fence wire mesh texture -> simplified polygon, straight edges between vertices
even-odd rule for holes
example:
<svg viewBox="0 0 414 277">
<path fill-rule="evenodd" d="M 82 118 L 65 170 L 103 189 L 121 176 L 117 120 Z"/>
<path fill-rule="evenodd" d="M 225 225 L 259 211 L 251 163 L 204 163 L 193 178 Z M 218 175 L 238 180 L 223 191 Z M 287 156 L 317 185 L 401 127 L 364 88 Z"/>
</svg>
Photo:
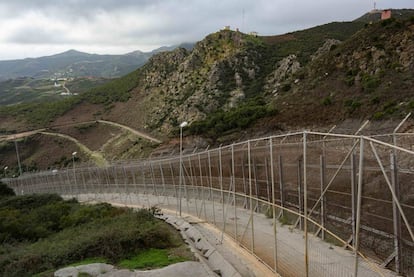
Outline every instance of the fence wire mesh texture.
<svg viewBox="0 0 414 277">
<path fill-rule="evenodd" d="M 101 201 L 152 206 L 174 210 L 179 214 L 192 214 L 214 225 L 249 251 L 272 270 L 283 276 L 390 276 L 395 275 L 414 276 L 414 175 L 414 135 L 398 134 L 371 137 L 311 132 L 307 131 L 252 140 L 202 152 L 135 162 L 124 162 L 105 167 L 75 167 L 65 170 L 24 175 L 14 179 L 5 179 L 18 194 L 39 193 L 56 193 L 86 201 Z"/>
</svg>

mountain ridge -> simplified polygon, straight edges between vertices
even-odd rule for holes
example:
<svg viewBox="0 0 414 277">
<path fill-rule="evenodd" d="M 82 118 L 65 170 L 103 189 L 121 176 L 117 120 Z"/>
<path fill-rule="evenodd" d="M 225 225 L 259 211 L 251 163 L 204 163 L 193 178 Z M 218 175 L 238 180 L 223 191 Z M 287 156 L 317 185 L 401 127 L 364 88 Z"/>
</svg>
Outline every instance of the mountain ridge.
<svg viewBox="0 0 414 277">
<path fill-rule="evenodd" d="M 192 47 L 192 43 L 182 43 L 184 44 L 169 46 L 164 46 L 148 52 L 139 51 L 139 50 L 124 54 L 117 55 L 107 54 L 94 54 L 83 52 L 73 49 L 68 50 L 61 53 L 34 58 L 30 58 L 6 60 L 0 61 L 0 80 L 4 80 L 23 77 L 40 78 L 49 78 L 55 75 L 71 77 L 84 77 L 89 76 L 107 78 L 113 78 L 122 76 L 130 72 L 143 65 L 154 54 L 164 51 L 169 51 L 183 46 L 189 49 Z M 99 64 L 99 67 L 93 66 L 93 63 Z"/>
</svg>

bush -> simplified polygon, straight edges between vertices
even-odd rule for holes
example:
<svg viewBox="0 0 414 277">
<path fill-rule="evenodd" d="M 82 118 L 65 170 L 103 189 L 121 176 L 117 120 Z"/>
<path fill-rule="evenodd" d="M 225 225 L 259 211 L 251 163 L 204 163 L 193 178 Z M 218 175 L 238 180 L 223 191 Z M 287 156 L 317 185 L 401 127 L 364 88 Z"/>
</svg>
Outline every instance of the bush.
<svg viewBox="0 0 414 277">
<path fill-rule="evenodd" d="M 0 198 L 11 196 L 14 196 L 15 195 L 14 190 L 9 187 L 5 184 L 0 181 Z"/>
<path fill-rule="evenodd" d="M 247 101 L 247 102 L 240 105 L 227 111 L 221 110 L 207 116 L 205 120 L 194 122 L 188 129 L 191 134 L 207 134 L 212 137 L 216 137 L 224 132 L 234 129 L 245 129 L 258 119 L 275 114 L 277 111 L 273 108 L 266 105 L 265 101 L 261 98 L 255 98 Z"/>
<path fill-rule="evenodd" d="M 347 111 L 351 113 L 353 112 L 357 109 L 362 105 L 362 103 L 355 99 L 349 99 L 344 102 L 344 106 L 349 110 Z"/>
<path fill-rule="evenodd" d="M 284 83 L 283 85 L 282 83 L 281 89 L 283 92 L 287 92 L 287 91 L 291 90 L 291 84 L 289 83 Z"/>
<path fill-rule="evenodd" d="M 329 96 L 325 97 L 322 101 L 322 103 L 324 106 L 328 106 L 332 104 L 332 98 Z"/>
<path fill-rule="evenodd" d="M 380 85 L 381 81 L 379 77 L 375 75 L 365 74 L 362 76 L 361 83 L 362 87 L 364 91 L 370 93 L 372 92 Z"/>
<path fill-rule="evenodd" d="M 114 263 L 145 249 L 154 248 L 162 249 L 179 246 L 182 242 L 180 236 L 167 224 L 155 218 L 152 213 L 158 209 L 134 211 L 130 209 L 113 207 L 108 204 L 88 205 L 81 205 L 75 201 L 65 201 L 53 195 L 34 195 L 30 196 L 14 196 L 14 202 L 3 201 L 0 210 L 0 239 L 2 243 L 0 247 L 0 276 L 30 276 L 34 274 L 67 265 L 87 258 L 100 257 Z M 27 210 L 23 207 L 25 203 L 32 208 Z M 46 198 L 53 202 L 45 203 Z M 11 205 L 5 205 L 6 202 Z"/>
</svg>

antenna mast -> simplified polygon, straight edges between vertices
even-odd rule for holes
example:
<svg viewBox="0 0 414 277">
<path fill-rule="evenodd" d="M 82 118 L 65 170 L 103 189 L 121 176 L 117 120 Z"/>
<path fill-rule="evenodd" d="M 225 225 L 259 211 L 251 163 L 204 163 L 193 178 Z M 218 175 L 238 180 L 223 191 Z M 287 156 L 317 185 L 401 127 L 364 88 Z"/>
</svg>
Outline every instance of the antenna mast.
<svg viewBox="0 0 414 277">
<path fill-rule="evenodd" d="M 244 27 L 245 23 L 245 10 L 243 7 L 242 12 L 242 32 L 245 32 L 245 25 Z"/>
</svg>

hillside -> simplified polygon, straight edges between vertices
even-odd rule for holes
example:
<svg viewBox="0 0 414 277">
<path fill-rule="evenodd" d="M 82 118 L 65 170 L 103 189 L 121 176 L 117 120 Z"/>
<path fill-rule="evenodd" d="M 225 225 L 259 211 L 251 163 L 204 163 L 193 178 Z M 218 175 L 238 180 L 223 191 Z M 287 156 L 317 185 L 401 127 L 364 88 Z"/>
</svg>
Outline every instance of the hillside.
<svg viewBox="0 0 414 277">
<path fill-rule="evenodd" d="M 191 125 L 184 130 L 186 136 L 191 136 L 195 146 L 226 143 L 243 138 L 300 128 L 324 128 L 349 120 L 359 122 L 366 119 L 377 121 L 397 120 L 414 108 L 414 43 L 412 39 L 414 31 L 414 20 L 391 19 L 370 24 L 360 21 L 331 23 L 304 30 L 276 36 L 259 37 L 229 30 L 223 30 L 209 35 L 190 50 L 182 48 L 156 54 L 143 66 L 127 75 L 85 93 L 62 102 L 46 103 L 37 106 L 21 105 L 0 109 L 1 133 L 7 133 L 47 126 L 55 126 L 100 119 L 117 122 L 162 138 L 167 146 L 170 139 L 176 136 L 182 121 L 189 121 Z M 115 156 L 124 159 L 142 157 L 143 152 L 138 149 L 147 149 L 132 139 L 121 142 L 129 149 L 125 154 Z M 96 140 L 97 132 L 91 132 L 91 137 L 83 136 L 81 141 Z M 112 151 L 117 148 L 115 139 L 112 147 L 100 149 Z M 30 164 L 31 156 L 27 156 L 25 164 Z M 173 142 L 171 148 L 165 152 L 172 153 L 174 146 Z M 109 153 L 104 155 L 115 157 Z"/>
<path fill-rule="evenodd" d="M 337 45 L 332 45 L 327 53 L 314 60 L 296 74 L 287 78 L 285 84 L 290 88 L 275 94 L 273 100 L 279 111 L 278 120 L 288 125 L 292 125 L 299 121 L 304 126 L 317 123 L 321 125 L 331 124 L 342 121 L 348 118 L 354 118 L 378 120 L 400 118 L 414 108 L 414 43 L 411 38 L 414 32 L 414 20 L 407 21 L 387 20 L 366 27 L 350 39 Z"/>
<path fill-rule="evenodd" d="M 0 105 L 13 105 L 21 103 L 26 103 L 49 102 L 64 99 L 73 95 L 80 94 L 110 81 L 108 78 L 92 77 L 84 78 L 86 77 L 71 78 L 63 80 L 39 79 L 28 77 L 21 77 L 14 79 L 9 79 L 4 81 L 0 81 Z"/>
</svg>

